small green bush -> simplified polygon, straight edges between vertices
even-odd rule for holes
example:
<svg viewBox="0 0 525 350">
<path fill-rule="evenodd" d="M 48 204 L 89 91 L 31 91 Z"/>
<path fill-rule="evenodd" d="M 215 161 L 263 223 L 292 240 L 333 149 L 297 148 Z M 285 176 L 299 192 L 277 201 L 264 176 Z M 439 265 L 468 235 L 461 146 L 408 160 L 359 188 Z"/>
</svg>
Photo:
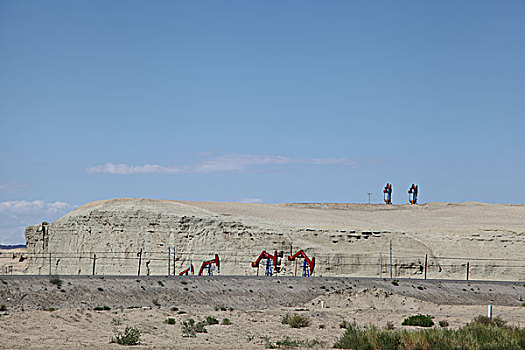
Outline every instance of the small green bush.
<svg viewBox="0 0 525 350">
<path fill-rule="evenodd" d="M 98 291 L 102 291 L 101 292 L 105 290 L 101 287 L 98 287 Z"/>
<path fill-rule="evenodd" d="M 434 323 L 431 316 L 425 315 L 414 315 L 405 319 L 402 323 L 402 325 L 409 326 L 429 327 L 433 327 Z"/>
<path fill-rule="evenodd" d="M 155 306 L 160 307 L 161 305 L 159 301 L 157 299 L 153 299 L 152 302 Z"/>
<path fill-rule="evenodd" d="M 108 306 L 98 306 L 93 309 L 96 311 L 108 311 L 112 309 Z"/>
<path fill-rule="evenodd" d="M 440 327 L 444 328 L 449 326 L 449 322 L 445 320 L 440 320 L 442 321 L 438 321 L 440 322 L 438 323 Z"/>
<path fill-rule="evenodd" d="M 1 282 L 6 285 L 8 284 L 8 282 L 2 279 Z M 524 304 L 524 306 L 525 306 L 525 305 Z"/>
<path fill-rule="evenodd" d="M 197 332 L 198 333 L 207 333 L 207 331 L 205 327 L 205 322 L 203 321 L 196 323 L 194 319 L 190 319 L 187 321 L 183 321 L 181 325 L 182 335 L 184 337 L 195 337 Z"/>
<path fill-rule="evenodd" d="M 223 319 L 221 324 L 224 325 L 231 325 L 231 323 L 230 319 L 226 318 Z"/>
<path fill-rule="evenodd" d="M 205 321 L 207 325 L 212 325 L 219 324 L 219 321 L 215 318 L 211 316 L 207 316 L 205 320 Z"/>
<path fill-rule="evenodd" d="M 0 311 L 3 312 L 7 311 L 7 308 L 5 304 L 1 304 L 3 305 L 0 305 Z"/>
<path fill-rule="evenodd" d="M 182 310 L 180 311 L 178 311 L 177 314 L 186 314 L 187 312 Z"/>
<path fill-rule="evenodd" d="M 391 283 L 395 286 L 399 286 L 399 281 L 397 280 L 393 280 Z"/>
<path fill-rule="evenodd" d="M 57 286 L 58 289 L 60 289 L 62 284 L 62 280 L 56 275 L 54 275 L 50 277 L 50 283 Z"/>
<path fill-rule="evenodd" d="M 160 280 L 157 281 L 160 286 L 164 287 L 164 283 Z"/>
<path fill-rule="evenodd" d="M 182 282 L 181 280 L 181 284 L 186 285 L 188 284 L 188 282 L 183 280 Z"/>
<path fill-rule="evenodd" d="M 48 308 L 44 309 L 44 311 L 53 312 L 57 310 L 56 308 L 50 307 L 52 308 Z"/>
<path fill-rule="evenodd" d="M 505 327 L 507 322 L 502 319 L 498 317 L 492 318 L 492 319 L 486 316 L 481 315 L 474 318 L 474 320 L 470 323 L 475 324 L 479 324 L 487 326 L 496 327 Z"/>
<path fill-rule="evenodd" d="M 126 327 L 124 333 L 122 333 L 118 332 L 113 340 L 117 343 L 121 345 L 136 345 L 140 344 L 140 338 L 141 332 L 138 328 L 132 327 Z"/>
<path fill-rule="evenodd" d="M 176 320 L 173 318 L 168 318 L 163 322 L 170 325 L 172 325 L 176 324 Z"/>
<path fill-rule="evenodd" d="M 178 307 L 171 307 L 171 309 L 170 310 L 174 312 L 178 311 L 179 310 Z"/>
<path fill-rule="evenodd" d="M 309 322 L 308 318 L 295 313 L 292 315 L 286 314 L 283 318 L 281 322 L 283 323 L 281 324 L 287 324 L 289 325 L 293 328 L 300 328 L 309 326 Z"/>
</svg>

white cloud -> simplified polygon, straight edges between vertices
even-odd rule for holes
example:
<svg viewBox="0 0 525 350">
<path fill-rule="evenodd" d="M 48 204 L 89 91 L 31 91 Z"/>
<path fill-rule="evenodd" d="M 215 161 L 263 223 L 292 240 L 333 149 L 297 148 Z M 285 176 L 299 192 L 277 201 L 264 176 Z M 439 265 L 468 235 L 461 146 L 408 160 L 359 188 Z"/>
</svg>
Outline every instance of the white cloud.
<svg viewBox="0 0 525 350">
<path fill-rule="evenodd" d="M 229 154 L 206 159 L 190 165 L 174 166 L 166 166 L 154 164 L 138 165 L 118 164 L 108 163 L 85 169 L 89 173 L 104 173 L 125 175 L 147 173 L 179 174 L 198 173 L 237 172 L 259 171 L 263 166 L 276 165 L 305 164 L 314 165 L 340 165 L 356 167 L 357 163 L 347 158 L 327 158 L 295 159 L 282 156 L 243 154 Z"/>
<path fill-rule="evenodd" d="M 59 201 L 50 203 L 41 200 L 27 201 L 6 201 L 0 202 L 0 244 L 19 244 L 25 242 L 24 232 L 27 225 L 33 225 L 45 221 L 51 222 L 61 217 L 74 208 L 73 205 Z"/>
</svg>

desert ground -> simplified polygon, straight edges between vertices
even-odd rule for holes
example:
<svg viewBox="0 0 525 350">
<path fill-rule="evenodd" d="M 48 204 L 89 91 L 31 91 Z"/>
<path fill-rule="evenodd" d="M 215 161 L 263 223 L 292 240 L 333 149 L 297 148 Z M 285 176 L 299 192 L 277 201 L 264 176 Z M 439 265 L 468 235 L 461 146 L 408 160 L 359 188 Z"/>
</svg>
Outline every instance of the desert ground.
<svg viewBox="0 0 525 350">
<path fill-rule="evenodd" d="M 447 281 L 412 279 L 379 279 L 327 278 L 194 276 L 182 277 L 60 277 L 60 287 L 48 276 L 5 276 L 0 284 L 0 303 L 6 305 L 7 311 L 0 313 L 0 349 L 119 349 L 127 347 L 110 342 L 116 333 L 130 326 L 142 330 L 141 344 L 128 348 L 143 349 L 265 349 L 286 339 L 304 342 L 302 348 L 330 349 L 345 330 L 339 326 L 344 321 L 365 325 L 373 324 L 382 327 L 408 328 L 400 323 L 408 316 L 418 314 L 433 315 L 436 324 L 445 319 L 453 329 L 465 324 L 478 315 L 486 315 L 488 303 L 493 305 L 494 315 L 509 321 L 513 325 L 525 325 L 525 309 L 522 305 L 525 295 L 525 282 Z M 209 316 L 216 318 L 220 324 L 207 326 L 207 333 L 197 333 L 195 337 L 183 337 L 181 323 L 190 319 L 200 321 Z M 308 327 L 294 329 L 280 322 L 285 315 L 295 313 L 308 317 Z M 175 324 L 165 324 L 168 318 L 175 318 Z M 111 309 L 98 311 L 93 309 L 105 306 Z M 221 324 L 226 317 L 232 324 Z"/>
<path fill-rule="evenodd" d="M 88 203 L 54 222 L 29 226 L 26 230 L 27 250 L 1 252 L 1 263 L 13 265 L 13 273 L 0 277 L 0 349 L 125 349 L 111 340 L 128 326 L 141 330 L 140 344 L 129 348 L 146 349 L 260 349 L 277 347 L 284 342 L 294 342 L 302 348 L 329 349 L 343 333 L 342 322 L 412 330 L 400 324 L 406 317 L 418 314 L 430 314 L 439 328 L 438 321 L 447 321 L 450 328 L 458 328 L 479 315 L 486 315 L 488 305 L 493 305 L 493 314 L 506 320 L 512 325 L 525 326 L 525 206 L 475 203 L 431 203 L 414 206 L 329 203 L 253 204 L 132 199 L 116 199 Z M 198 269 L 202 260 L 218 252 L 221 260 L 220 274 L 213 276 L 174 276 L 168 255 L 168 247 L 177 247 L 175 274 L 193 261 Z M 273 277 L 257 276 L 251 264 L 263 249 L 284 251 L 281 268 Z M 295 263 L 285 257 L 300 248 L 316 258 L 314 277 L 293 277 Z M 190 320 L 202 321 L 208 317 L 214 317 L 220 323 L 206 326 L 207 332 L 188 337 L 181 326 Z M 294 328 L 282 323 L 284 316 L 295 314 L 305 316 L 309 322 L 308 327 Z M 390 243 L 393 251 L 392 264 L 388 261 Z M 428 256 L 428 272 L 425 280 L 425 256 Z M 173 324 L 164 323 L 170 317 Z"/>
</svg>

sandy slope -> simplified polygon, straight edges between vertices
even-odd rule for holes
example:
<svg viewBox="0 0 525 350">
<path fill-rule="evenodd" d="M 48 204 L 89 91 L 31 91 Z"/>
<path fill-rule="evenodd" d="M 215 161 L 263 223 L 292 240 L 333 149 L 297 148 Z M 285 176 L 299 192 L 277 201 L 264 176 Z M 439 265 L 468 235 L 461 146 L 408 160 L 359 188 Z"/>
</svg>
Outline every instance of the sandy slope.
<svg viewBox="0 0 525 350">
<path fill-rule="evenodd" d="M 314 348 L 331 348 L 344 331 L 339 327 L 343 320 L 363 325 L 372 324 L 382 327 L 390 322 L 397 328 L 402 328 L 401 323 L 406 316 L 420 313 L 433 315 L 436 321 L 447 320 L 452 328 L 463 325 L 477 315 L 486 314 L 486 300 L 494 304 L 494 315 L 502 317 L 515 325 L 525 323 L 525 307 L 520 306 L 525 295 L 525 283 L 469 282 L 400 280 L 398 287 L 387 280 L 368 279 L 300 278 L 188 277 L 162 278 L 155 277 L 131 278 L 63 277 L 60 289 L 50 283 L 49 277 L 4 277 L 5 283 L 0 283 L 0 303 L 7 304 L 8 313 L 0 316 L 0 349 L 84 349 L 122 349 L 119 345 L 110 343 L 112 337 L 127 326 L 138 327 L 142 332 L 142 344 L 135 349 L 263 349 L 269 344 L 288 339 L 315 342 Z M 220 321 L 227 317 L 233 324 L 207 326 L 208 332 L 192 338 L 182 337 L 181 322 L 191 319 L 202 320 L 211 315 Z M 293 329 L 281 323 L 284 314 L 300 313 L 311 321 L 307 328 Z M 93 311 L 94 306 L 111 306 L 111 311 Z M 163 323 L 168 317 L 176 319 L 176 326 Z M 57 311 L 44 311 L 52 306 Z M 170 311 L 173 306 L 178 307 L 179 311 Z"/>
</svg>

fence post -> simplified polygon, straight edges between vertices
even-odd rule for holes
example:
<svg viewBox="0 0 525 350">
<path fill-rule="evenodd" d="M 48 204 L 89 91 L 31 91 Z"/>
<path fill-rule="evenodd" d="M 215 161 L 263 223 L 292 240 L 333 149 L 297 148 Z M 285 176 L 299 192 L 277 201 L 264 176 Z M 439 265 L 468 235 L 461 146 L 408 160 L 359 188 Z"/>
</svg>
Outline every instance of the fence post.
<svg viewBox="0 0 525 350">
<path fill-rule="evenodd" d="M 138 269 L 138 276 L 140 276 L 141 263 L 142 257 L 142 247 L 139 252 L 138 254 L 137 252 L 138 258 L 139 256 Z"/>
<path fill-rule="evenodd" d="M 425 254 L 425 259 L 424 274 L 424 278 L 426 281 L 427 277 L 427 270 L 428 254 Z"/>
<path fill-rule="evenodd" d="M 168 247 L 168 274 L 166 275 L 170 276 L 171 259 L 171 247 Z"/>
<path fill-rule="evenodd" d="M 393 277 L 392 264 L 392 240 L 390 240 L 390 279 L 394 278 Z"/>
<path fill-rule="evenodd" d="M 93 259 L 93 268 L 92 275 L 95 275 L 96 273 L 96 258 L 97 260 L 96 254 L 94 254 Z"/>
<path fill-rule="evenodd" d="M 466 279 L 468 282 L 469 278 L 469 262 L 467 262 L 466 269 Z"/>
<path fill-rule="evenodd" d="M 173 247 L 173 275 L 176 275 L 176 249 L 177 248 Z"/>
<path fill-rule="evenodd" d="M 382 277 L 382 255 L 383 254 L 379 253 L 379 273 L 381 279 Z"/>
</svg>

